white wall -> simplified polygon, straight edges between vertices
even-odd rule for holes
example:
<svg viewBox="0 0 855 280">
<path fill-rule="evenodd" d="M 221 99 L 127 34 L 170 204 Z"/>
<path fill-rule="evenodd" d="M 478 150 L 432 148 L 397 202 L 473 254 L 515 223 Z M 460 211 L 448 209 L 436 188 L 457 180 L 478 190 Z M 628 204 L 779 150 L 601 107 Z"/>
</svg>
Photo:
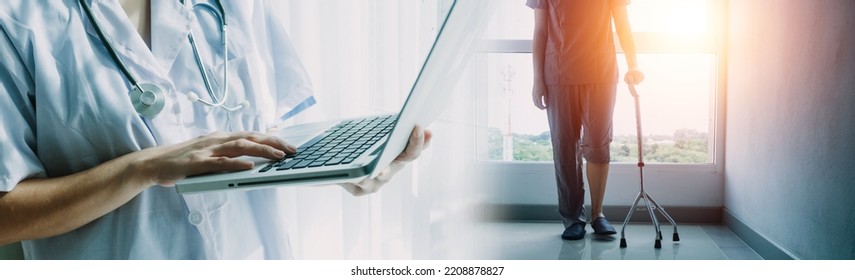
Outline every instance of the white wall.
<svg viewBox="0 0 855 280">
<path fill-rule="evenodd" d="M 730 1 L 726 155 L 725 178 L 725 206 L 735 217 L 800 259 L 855 259 L 855 144 L 855 22 L 855 1 L 847 0 L 806 1 L 802 0 L 756 0 L 752 1 Z"/>
</svg>

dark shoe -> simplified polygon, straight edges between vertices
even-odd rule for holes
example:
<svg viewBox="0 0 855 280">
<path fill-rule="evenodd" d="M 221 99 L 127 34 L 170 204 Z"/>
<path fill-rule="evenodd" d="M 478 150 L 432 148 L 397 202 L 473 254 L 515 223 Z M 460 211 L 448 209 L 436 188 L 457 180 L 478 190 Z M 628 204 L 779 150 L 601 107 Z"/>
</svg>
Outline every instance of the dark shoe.
<svg viewBox="0 0 855 280">
<path fill-rule="evenodd" d="M 616 234 L 615 228 L 604 218 L 602 217 L 597 217 L 596 219 L 592 221 L 592 228 L 594 229 L 594 233 L 598 235 L 611 235 Z"/>
<path fill-rule="evenodd" d="M 586 232 L 585 229 L 585 224 L 583 223 L 576 223 L 566 228 L 561 236 L 562 239 L 569 240 L 579 240 L 584 238 Z"/>
</svg>

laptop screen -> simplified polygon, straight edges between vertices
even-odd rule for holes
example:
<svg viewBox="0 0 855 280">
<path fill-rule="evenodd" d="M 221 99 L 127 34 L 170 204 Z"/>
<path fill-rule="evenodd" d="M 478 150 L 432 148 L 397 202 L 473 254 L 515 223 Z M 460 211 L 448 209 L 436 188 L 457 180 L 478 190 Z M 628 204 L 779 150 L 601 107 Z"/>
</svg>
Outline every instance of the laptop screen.
<svg viewBox="0 0 855 280">
<path fill-rule="evenodd" d="M 478 42 L 486 27 L 486 23 L 492 12 L 492 6 L 489 0 L 456 0 L 451 2 L 448 12 L 438 30 L 437 35 L 405 102 L 398 116 L 397 123 L 386 143 L 386 147 L 381 153 L 371 177 L 375 176 L 385 168 L 405 147 L 410 134 L 416 124 L 426 127 L 436 119 L 449 104 L 453 90 L 463 73 L 474 53 Z"/>
</svg>

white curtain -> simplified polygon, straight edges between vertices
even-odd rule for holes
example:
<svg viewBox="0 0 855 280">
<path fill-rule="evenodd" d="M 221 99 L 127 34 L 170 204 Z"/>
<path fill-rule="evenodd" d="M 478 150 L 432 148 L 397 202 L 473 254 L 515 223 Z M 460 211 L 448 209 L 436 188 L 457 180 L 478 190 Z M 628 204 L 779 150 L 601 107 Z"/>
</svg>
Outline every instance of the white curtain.
<svg viewBox="0 0 855 280">
<path fill-rule="evenodd" d="M 473 195 L 469 169 L 475 144 L 470 139 L 472 119 L 466 105 L 470 96 L 467 82 L 462 82 L 458 88 L 460 100 L 449 100 L 449 109 L 430 128 L 436 136 L 432 145 L 417 162 L 412 163 L 376 194 L 355 198 L 337 186 L 289 188 L 284 191 L 291 244 L 296 259 L 421 259 L 464 258 L 467 252 L 465 238 L 458 238 L 471 222 L 470 202 Z M 409 90 L 436 35 L 438 25 L 450 6 L 450 1 L 398 0 L 335 0 L 309 1 L 294 0 L 290 1 L 273 1 L 290 33 L 302 61 L 310 73 L 318 104 L 295 118 L 294 122 L 314 121 L 398 111 Z"/>
</svg>

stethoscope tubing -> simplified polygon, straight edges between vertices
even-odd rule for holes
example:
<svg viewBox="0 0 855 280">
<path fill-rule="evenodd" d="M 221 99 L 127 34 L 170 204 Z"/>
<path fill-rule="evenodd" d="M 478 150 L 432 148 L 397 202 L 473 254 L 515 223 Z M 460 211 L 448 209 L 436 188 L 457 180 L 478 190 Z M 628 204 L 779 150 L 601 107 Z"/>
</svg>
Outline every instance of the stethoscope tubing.
<svg viewBox="0 0 855 280">
<path fill-rule="evenodd" d="M 210 79 L 204 66 L 194 37 L 191 30 L 188 35 L 188 39 L 191 45 L 197 65 L 208 93 L 211 99 L 211 102 L 200 99 L 195 93 L 190 93 L 190 99 L 211 107 L 219 107 L 230 112 L 239 110 L 245 108 L 247 105 L 245 101 L 236 106 L 230 107 L 224 106 L 229 97 L 228 82 L 228 34 L 227 21 L 224 9 L 221 2 L 217 0 L 217 7 L 208 3 L 197 3 L 192 6 L 192 9 L 200 8 L 207 11 L 216 17 L 220 24 L 221 40 L 225 62 L 223 68 L 223 72 L 222 100 L 215 94 Z M 132 74 L 116 52 L 111 41 L 107 38 L 102 29 L 100 24 L 95 16 L 86 0 L 79 0 L 80 4 L 111 57 L 123 74 L 134 87 L 131 92 L 143 92 L 145 91 L 139 83 L 137 78 Z M 160 109 L 153 114 L 137 110 L 138 113 L 151 117 L 156 116 Z M 158 86 L 150 85 L 158 88 L 156 89 L 159 94 L 158 98 L 165 98 Z M 136 106 L 138 102 L 132 96 L 132 102 Z M 185 0 L 180 0 L 181 4 L 185 6 Z M 164 100 L 160 100 L 161 105 Z"/>
<path fill-rule="evenodd" d="M 212 107 L 219 107 L 229 111 L 241 110 L 245 106 L 241 105 L 231 107 L 226 107 L 225 102 L 228 98 L 229 94 L 228 85 L 229 80 L 228 77 L 229 73 L 228 66 L 228 33 L 227 22 L 221 2 L 217 0 L 218 8 L 208 3 L 198 3 L 193 5 L 193 9 L 200 8 L 206 10 L 217 18 L 220 24 L 221 38 L 221 43 L 223 50 L 224 58 L 226 61 L 223 65 L 223 71 L 224 71 L 222 100 L 215 94 L 207 72 L 201 62 L 202 60 L 192 30 L 188 35 L 188 39 L 192 48 L 199 70 L 206 88 L 211 98 L 211 102 L 200 99 L 195 100 Z"/>
<path fill-rule="evenodd" d="M 102 42 L 106 44 L 106 48 L 108 52 L 123 74 L 129 81 L 133 86 L 139 89 L 140 87 L 135 76 L 133 76 L 118 55 L 113 47 L 112 43 L 106 36 L 103 32 L 100 24 L 97 19 L 94 15 L 88 3 L 86 3 L 86 0 L 78 0 L 87 16 L 92 23 L 97 35 L 98 35 Z"/>
</svg>

